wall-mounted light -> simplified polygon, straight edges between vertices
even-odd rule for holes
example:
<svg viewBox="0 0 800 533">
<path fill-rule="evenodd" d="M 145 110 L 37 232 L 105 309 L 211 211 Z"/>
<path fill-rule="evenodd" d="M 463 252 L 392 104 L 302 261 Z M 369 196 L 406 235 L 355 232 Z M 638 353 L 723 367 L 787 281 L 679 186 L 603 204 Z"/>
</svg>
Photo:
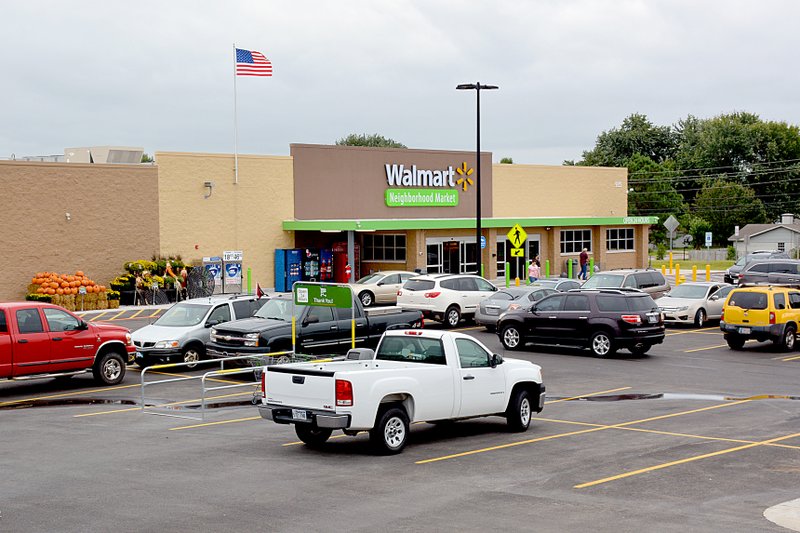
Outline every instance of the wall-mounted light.
<svg viewBox="0 0 800 533">
<path fill-rule="evenodd" d="M 66 212 L 65 215 L 66 221 L 71 221 L 71 214 L 68 212 Z"/>
<path fill-rule="evenodd" d="M 205 196 L 204 194 L 204 199 L 208 199 L 212 194 L 214 185 L 214 181 L 205 181 L 204 183 L 204 187 L 208 188 L 208 192 Z"/>
</svg>

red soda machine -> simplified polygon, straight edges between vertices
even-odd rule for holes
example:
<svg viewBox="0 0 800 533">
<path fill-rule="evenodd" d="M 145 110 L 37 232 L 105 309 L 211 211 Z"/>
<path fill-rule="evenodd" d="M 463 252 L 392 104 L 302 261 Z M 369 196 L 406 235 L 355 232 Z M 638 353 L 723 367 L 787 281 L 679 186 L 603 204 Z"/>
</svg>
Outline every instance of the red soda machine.
<svg viewBox="0 0 800 533">
<path fill-rule="evenodd" d="M 319 277 L 319 281 L 325 282 L 329 282 L 333 281 L 333 251 L 330 249 L 322 249 L 320 252 Z"/>
<path fill-rule="evenodd" d="M 333 243 L 332 251 L 333 253 L 333 278 L 336 283 L 347 283 L 350 281 L 345 272 L 345 268 L 349 263 L 354 274 L 354 278 L 357 280 L 361 277 L 360 272 L 360 245 L 355 242 L 354 249 L 355 258 L 352 262 L 348 261 L 347 252 L 347 242 Z"/>
</svg>

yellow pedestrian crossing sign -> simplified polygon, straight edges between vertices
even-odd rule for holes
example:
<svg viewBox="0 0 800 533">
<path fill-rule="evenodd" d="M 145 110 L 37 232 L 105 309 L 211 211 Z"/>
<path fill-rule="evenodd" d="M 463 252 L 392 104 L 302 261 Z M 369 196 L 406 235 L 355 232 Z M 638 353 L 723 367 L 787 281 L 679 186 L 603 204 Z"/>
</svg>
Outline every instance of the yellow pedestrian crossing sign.
<svg viewBox="0 0 800 533">
<path fill-rule="evenodd" d="M 507 237 L 513 248 L 520 248 L 523 244 L 527 238 L 527 234 L 524 230 L 519 224 L 515 224 L 507 234 Z M 512 252 L 512 257 L 515 256 Z M 520 257 L 523 255 L 520 255 L 516 257 Z"/>
<path fill-rule="evenodd" d="M 520 248 L 512 248 L 510 251 L 510 256 L 513 257 L 524 257 L 524 249 Z"/>
</svg>

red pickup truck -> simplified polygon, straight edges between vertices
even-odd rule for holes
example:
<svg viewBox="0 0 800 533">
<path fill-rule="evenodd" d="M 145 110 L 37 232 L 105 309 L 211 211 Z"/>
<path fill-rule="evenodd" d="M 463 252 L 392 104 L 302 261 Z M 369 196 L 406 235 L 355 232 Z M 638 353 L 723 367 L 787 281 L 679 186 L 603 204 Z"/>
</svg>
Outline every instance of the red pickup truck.
<svg viewBox="0 0 800 533">
<path fill-rule="evenodd" d="M 84 373 L 91 370 L 95 379 L 103 384 L 112 385 L 122 382 L 126 369 L 126 364 L 135 352 L 129 329 L 107 324 L 90 324 L 59 306 L 36 302 L 0 303 L 0 378 L 16 380 L 63 377 Z"/>
</svg>

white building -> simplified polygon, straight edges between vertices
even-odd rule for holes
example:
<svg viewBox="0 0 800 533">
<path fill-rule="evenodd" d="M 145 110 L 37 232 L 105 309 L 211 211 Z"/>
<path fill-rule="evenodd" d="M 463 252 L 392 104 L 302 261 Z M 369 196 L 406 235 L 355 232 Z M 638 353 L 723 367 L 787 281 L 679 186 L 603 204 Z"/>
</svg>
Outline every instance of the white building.
<svg viewBox="0 0 800 533">
<path fill-rule="evenodd" d="M 738 257 L 757 250 L 770 250 L 787 251 L 793 258 L 797 255 L 794 251 L 800 247 L 800 222 L 796 221 L 794 214 L 782 214 L 780 223 L 770 224 L 749 224 L 740 229 L 739 233 L 732 235 L 728 239 L 736 249 Z"/>
</svg>

